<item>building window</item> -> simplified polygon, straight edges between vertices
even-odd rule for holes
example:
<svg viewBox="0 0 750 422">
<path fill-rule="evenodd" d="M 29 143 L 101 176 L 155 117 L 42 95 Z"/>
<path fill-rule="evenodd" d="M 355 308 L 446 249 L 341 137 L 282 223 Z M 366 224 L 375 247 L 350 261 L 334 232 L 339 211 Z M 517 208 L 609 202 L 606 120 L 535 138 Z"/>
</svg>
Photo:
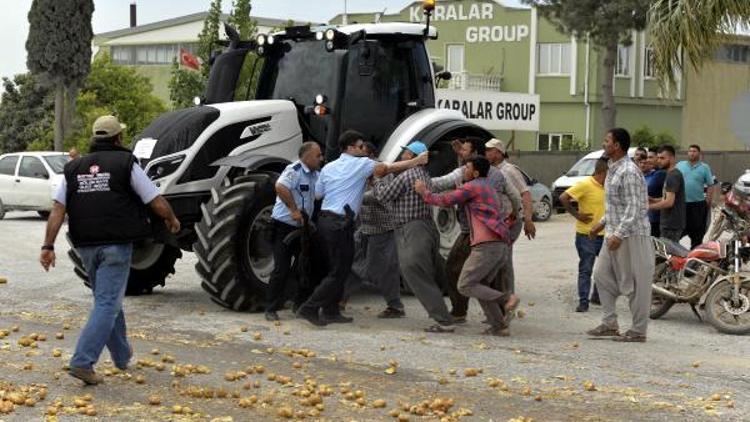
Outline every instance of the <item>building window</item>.
<svg viewBox="0 0 750 422">
<path fill-rule="evenodd" d="M 194 55 L 197 48 L 197 44 L 193 43 L 188 43 L 184 44 L 170 44 L 148 45 L 122 46 L 111 46 L 111 55 L 115 64 L 126 65 L 169 65 L 175 60 L 179 60 L 179 54 L 180 49 L 184 49 Z"/>
<path fill-rule="evenodd" d="M 631 47 L 629 46 L 618 45 L 617 55 L 615 69 L 615 76 L 627 77 L 630 76 L 630 66 L 631 56 L 630 51 Z"/>
<path fill-rule="evenodd" d="M 723 44 L 718 50 L 716 56 L 717 60 L 733 63 L 750 63 L 750 46 L 738 44 Z"/>
<path fill-rule="evenodd" d="M 644 54 L 643 74 L 644 78 L 655 78 L 654 59 L 654 52 L 653 48 L 647 47 Z"/>
<path fill-rule="evenodd" d="M 570 145 L 573 140 L 573 134 L 551 133 L 540 133 L 538 136 L 538 151 L 558 151 L 562 150 L 564 145 Z"/>
<path fill-rule="evenodd" d="M 464 71 L 465 65 L 464 61 L 465 55 L 465 49 L 464 45 L 447 45 L 447 59 L 446 68 L 449 72 L 454 73 L 459 73 Z"/>
<path fill-rule="evenodd" d="M 571 47 L 569 43 L 538 43 L 537 60 L 537 74 L 542 75 L 570 75 L 570 65 Z"/>
</svg>

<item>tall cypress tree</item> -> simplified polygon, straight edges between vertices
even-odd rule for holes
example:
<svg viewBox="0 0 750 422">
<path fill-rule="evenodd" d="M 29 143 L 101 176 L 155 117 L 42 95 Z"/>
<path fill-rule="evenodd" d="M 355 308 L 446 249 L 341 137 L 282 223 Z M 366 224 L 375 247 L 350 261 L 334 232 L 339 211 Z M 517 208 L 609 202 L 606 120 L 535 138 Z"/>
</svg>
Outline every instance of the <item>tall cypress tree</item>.
<svg viewBox="0 0 750 422">
<path fill-rule="evenodd" d="M 91 45 L 93 34 L 91 20 L 94 9 L 93 0 L 34 0 L 28 16 L 30 27 L 26 44 L 27 54 L 27 66 L 32 73 L 38 76 L 40 82 L 54 88 L 55 92 L 55 131 L 54 144 L 55 150 L 62 151 L 64 138 L 71 133 L 72 122 L 75 111 L 75 101 L 78 89 L 90 71 L 92 54 Z"/>
</svg>

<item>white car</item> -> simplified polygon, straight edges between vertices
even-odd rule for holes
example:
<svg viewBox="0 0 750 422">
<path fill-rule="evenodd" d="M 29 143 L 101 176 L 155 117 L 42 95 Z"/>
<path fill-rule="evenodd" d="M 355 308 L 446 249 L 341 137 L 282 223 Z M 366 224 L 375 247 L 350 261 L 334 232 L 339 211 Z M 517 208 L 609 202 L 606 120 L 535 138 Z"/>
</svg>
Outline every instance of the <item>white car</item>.
<svg viewBox="0 0 750 422">
<path fill-rule="evenodd" d="M 0 155 L 0 220 L 4 217 L 5 213 L 12 210 L 37 211 L 41 217 L 46 218 L 51 210 L 53 203 L 52 196 L 63 178 L 63 167 L 69 160 L 68 154 L 59 152 L 21 152 Z"/>
<path fill-rule="evenodd" d="M 587 177 L 593 175 L 596 163 L 604 154 L 604 149 L 592 152 L 586 155 L 577 162 L 565 173 L 557 179 L 552 185 L 552 191 L 554 208 L 561 209 L 561 205 L 559 202 L 560 195 L 566 191 L 570 187 Z M 628 151 L 628 155 L 631 159 L 635 156 L 636 147 L 631 147 Z"/>
</svg>

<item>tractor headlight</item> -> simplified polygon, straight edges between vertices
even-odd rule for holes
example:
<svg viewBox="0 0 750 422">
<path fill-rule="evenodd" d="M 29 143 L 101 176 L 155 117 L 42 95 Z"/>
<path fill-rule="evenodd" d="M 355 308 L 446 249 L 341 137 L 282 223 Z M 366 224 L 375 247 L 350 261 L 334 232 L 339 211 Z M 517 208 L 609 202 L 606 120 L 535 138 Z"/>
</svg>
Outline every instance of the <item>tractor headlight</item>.
<svg viewBox="0 0 750 422">
<path fill-rule="evenodd" d="M 186 158 L 185 154 L 177 156 L 171 157 L 166 159 L 150 162 L 146 170 L 147 176 L 152 180 L 154 180 L 165 177 L 175 172 Z"/>
<path fill-rule="evenodd" d="M 321 105 L 325 103 L 327 99 L 325 95 L 321 94 L 317 94 L 315 98 L 315 102 L 317 105 Z"/>
<path fill-rule="evenodd" d="M 317 31 L 315 36 L 316 40 L 321 41 L 324 39 L 324 33 L 320 31 L 318 33 Z"/>
<path fill-rule="evenodd" d="M 326 41 L 326 42 L 325 46 L 327 51 L 331 52 L 332 51 L 335 49 L 335 46 L 333 41 Z"/>
<path fill-rule="evenodd" d="M 325 39 L 328 41 L 332 41 L 334 40 L 336 35 L 336 31 L 333 29 L 329 29 L 325 31 Z"/>
<path fill-rule="evenodd" d="M 267 40 L 267 39 L 266 35 L 262 34 L 261 34 L 257 36 L 256 41 L 258 46 L 262 46 L 266 44 Z"/>
<path fill-rule="evenodd" d="M 268 44 L 269 45 L 273 45 L 275 41 L 275 37 L 272 35 L 268 35 L 266 41 Z"/>
</svg>

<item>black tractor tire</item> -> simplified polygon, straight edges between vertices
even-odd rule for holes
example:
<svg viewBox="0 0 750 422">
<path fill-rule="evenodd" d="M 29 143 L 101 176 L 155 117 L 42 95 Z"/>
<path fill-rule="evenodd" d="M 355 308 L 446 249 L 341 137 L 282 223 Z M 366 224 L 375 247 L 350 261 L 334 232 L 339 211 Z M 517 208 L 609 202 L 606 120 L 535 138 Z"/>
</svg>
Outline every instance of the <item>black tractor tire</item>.
<svg viewBox="0 0 750 422">
<path fill-rule="evenodd" d="M 174 263 L 183 255 L 180 249 L 169 245 L 164 245 L 164 248 L 155 263 L 147 268 L 137 269 L 131 267 L 126 292 L 126 296 L 135 296 L 153 293 L 153 288 L 160 285 L 164 287 L 166 278 L 171 274 L 175 273 Z M 88 275 L 81 258 L 75 248 L 71 248 L 68 252 L 68 255 L 74 265 L 74 271 L 77 276 L 83 280 L 86 287 L 91 288 L 91 286 Z"/>
<path fill-rule="evenodd" d="M 222 186 L 212 189 L 210 199 L 201 206 L 203 217 L 195 227 L 196 234 L 198 239 L 193 248 L 199 261 L 195 267 L 202 280 L 202 286 L 214 302 L 224 307 L 237 311 L 260 311 L 264 305 L 268 279 L 273 268 L 272 245 L 270 239 L 270 214 L 275 201 L 274 186 L 278 175 L 274 173 L 256 173 L 225 180 Z"/>
</svg>

